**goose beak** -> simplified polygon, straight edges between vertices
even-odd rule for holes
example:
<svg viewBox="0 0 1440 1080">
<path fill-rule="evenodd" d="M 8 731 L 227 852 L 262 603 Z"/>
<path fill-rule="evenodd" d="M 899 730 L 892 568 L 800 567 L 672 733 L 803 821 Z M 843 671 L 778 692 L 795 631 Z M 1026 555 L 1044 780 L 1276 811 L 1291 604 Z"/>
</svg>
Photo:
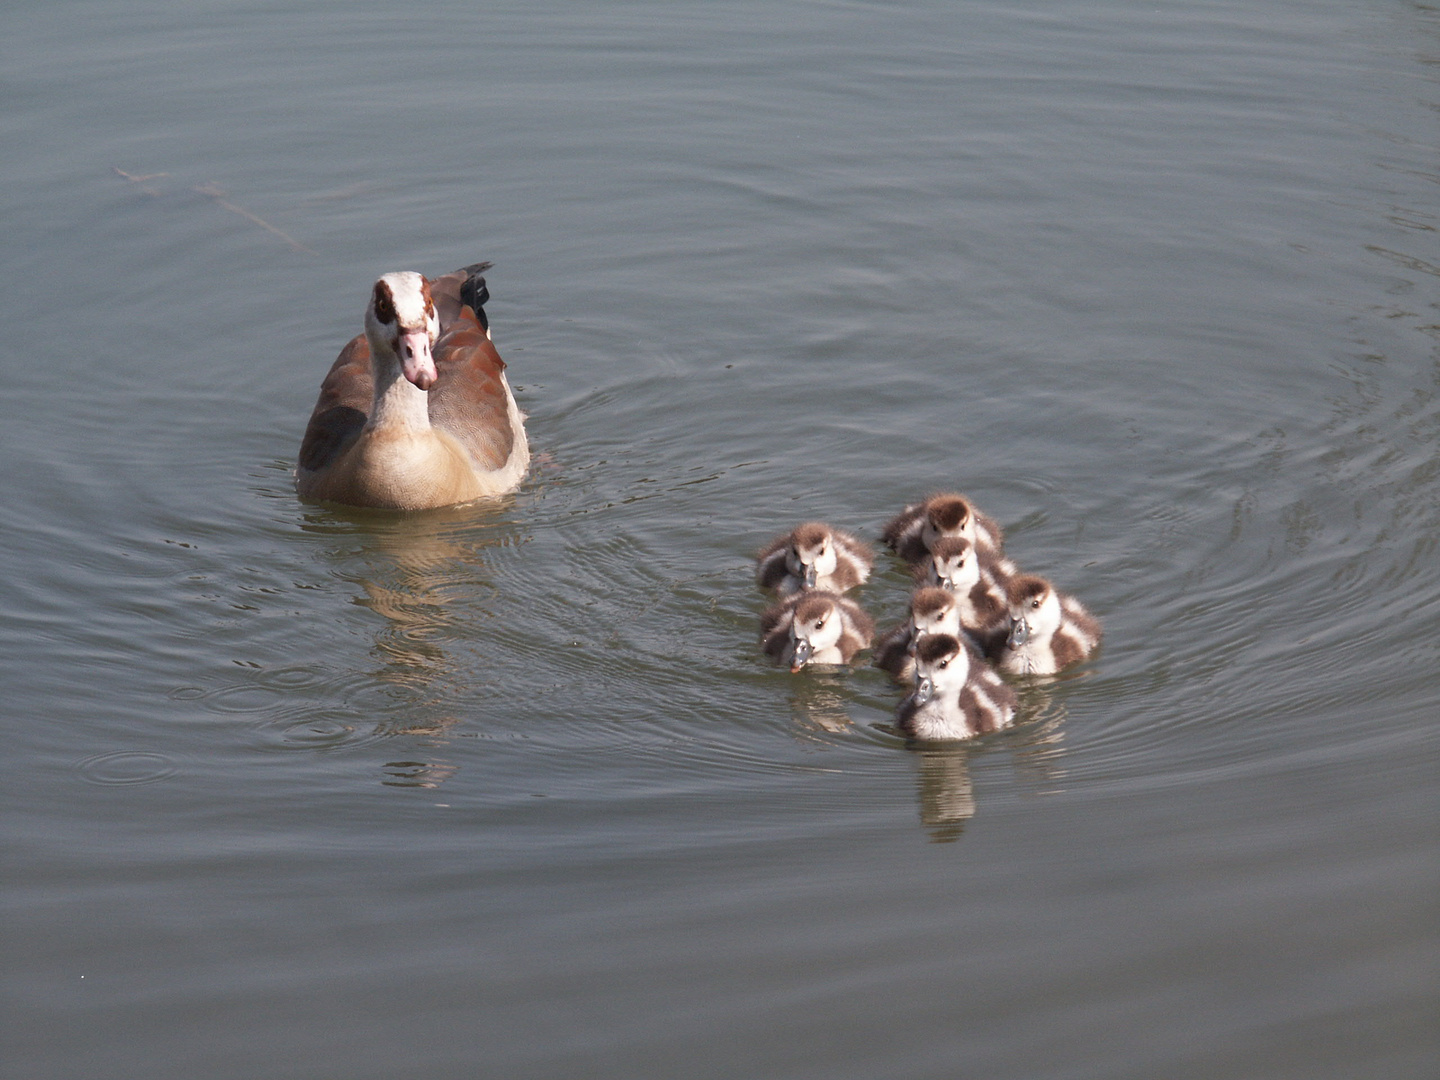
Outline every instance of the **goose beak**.
<svg viewBox="0 0 1440 1080">
<path fill-rule="evenodd" d="M 934 689 L 934 684 L 930 677 L 923 676 L 918 680 L 916 689 L 913 696 L 916 704 L 922 706 L 927 703 L 933 697 Z"/>
<path fill-rule="evenodd" d="M 1030 634 L 1028 624 L 1024 617 L 1022 617 L 1013 621 L 1011 630 L 1007 640 L 1007 645 L 1013 648 L 1023 645 L 1028 641 Z"/>
<path fill-rule="evenodd" d="M 808 640 L 800 640 L 796 642 L 791 667 L 791 673 L 800 671 L 811 659 L 814 651 L 813 646 Z"/>
<path fill-rule="evenodd" d="M 818 578 L 818 573 L 814 563 L 804 564 L 804 580 L 806 588 L 815 588 Z"/>
<path fill-rule="evenodd" d="M 434 384 L 438 377 L 432 354 L 428 330 L 402 331 L 397 342 L 397 351 L 401 359 L 403 375 L 410 382 L 422 390 L 428 391 Z"/>
</svg>

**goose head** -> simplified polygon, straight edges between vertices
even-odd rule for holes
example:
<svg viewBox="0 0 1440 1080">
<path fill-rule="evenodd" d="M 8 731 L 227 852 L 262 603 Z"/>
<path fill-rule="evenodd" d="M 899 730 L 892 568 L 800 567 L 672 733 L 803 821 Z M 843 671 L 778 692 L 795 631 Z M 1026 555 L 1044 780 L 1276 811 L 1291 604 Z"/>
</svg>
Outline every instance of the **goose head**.
<svg viewBox="0 0 1440 1080">
<path fill-rule="evenodd" d="M 798 602 L 794 610 L 790 631 L 794 646 L 791 670 L 796 673 L 818 654 L 837 645 L 845 629 L 843 616 L 833 597 L 820 593 L 808 593 Z"/>
<path fill-rule="evenodd" d="M 962 689 L 969 678 L 970 656 L 968 649 L 957 637 L 947 634 L 928 635 L 919 643 L 916 653 L 916 676 L 917 682 L 914 698 L 917 705 L 923 705 L 938 696 L 942 697 Z"/>
<path fill-rule="evenodd" d="M 833 574 L 838 566 L 835 539 L 829 527 L 817 521 L 799 525 L 792 534 L 786 560 L 787 568 L 792 575 L 803 580 L 805 588 L 814 588 L 819 578 Z"/>
<path fill-rule="evenodd" d="M 1022 646 L 1033 638 L 1046 640 L 1058 630 L 1062 621 L 1062 609 L 1058 594 L 1048 581 L 1036 575 L 1017 575 L 1008 582 L 1006 589 L 1012 623 L 1007 645 L 1013 649 Z"/>
<path fill-rule="evenodd" d="M 427 392 L 438 378 L 432 351 L 439 334 L 439 321 L 429 286 L 424 277 L 416 272 L 392 272 L 384 275 L 375 282 L 365 317 L 366 334 L 377 370 L 399 366 L 399 372 L 409 383 Z"/>
</svg>

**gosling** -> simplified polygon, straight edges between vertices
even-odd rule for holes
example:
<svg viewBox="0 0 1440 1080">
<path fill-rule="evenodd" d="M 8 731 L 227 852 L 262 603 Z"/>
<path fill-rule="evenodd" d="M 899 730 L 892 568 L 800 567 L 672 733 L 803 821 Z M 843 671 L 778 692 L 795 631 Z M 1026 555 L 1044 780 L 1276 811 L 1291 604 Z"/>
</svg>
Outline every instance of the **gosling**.
<svg viewBox="0 0 1440 1080">
<path fill-rule="evenodd" d="M 811 664 L 848 665 L 857 653 L 871 646 L 874 628 L 872 619 L 853 601 L 831 592 L 808 590 L 794 594 L 762 613 L 760 622 L 762 649 L 766 656 L 796 672 Z"/>
<path fill-rule="evenodd" d="M 1033 575 L 1018 575 L 1007 584 L 1007 595 L 1012 623 L 1010 631 L 997 659 L 997 665 L 1001 671 L 1012 674 L 1046 675 L 1055 673 L 1088 657 L 1100 643 L 1102 631 L 1099 621 L 1074 597 L 1060 593 L 1046 579 Z"/>
<path fill-rule="evenodd" d="M 944 493 L 931 496 L 921 503 L 909 505 L 883 527 L 882 536 L 884 543 L 901 558 L 912 564 L 924 559 L 938 539 L 943 536 L 960 536 L 974 544 L 983 555 L 1000 555 L 1003 549 L 1003 533 L 998 523 L 975 508 L 965 496 L 957 493 Z"/>
<path fill-rule="evenodd" d="M 927 635 L 918 645 L 915 658 L 916 690 L 899 705 L 895 726 L 908 737 L 926 740 L 962 740 L 997 731 L 1013 724 L 1018 701 L 1016 693 L 983 661 L 973 659 L 967 646 L 953 635 Z"/>
<path fill-rule="evenodd" d="M 784 597 L 804 590 L 816 590 L 843 593 L 866 581 L 873 566 L 874 554 L 870 546 L 849 533 L 818 522 L 809 522 L 774 540 L 757 554 L 757 581 L 762 587 L 773 589 Z"/>
</svg>

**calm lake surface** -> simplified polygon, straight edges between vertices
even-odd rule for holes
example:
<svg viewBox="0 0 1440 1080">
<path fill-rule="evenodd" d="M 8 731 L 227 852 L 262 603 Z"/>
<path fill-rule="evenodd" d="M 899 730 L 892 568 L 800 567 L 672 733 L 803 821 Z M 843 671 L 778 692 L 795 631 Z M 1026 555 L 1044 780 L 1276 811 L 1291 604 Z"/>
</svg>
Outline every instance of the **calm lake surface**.
<svg viewBox="0 0 1440 1080">
<path fill-rule="evenodd" d="M 1440 233 L 1440 10 L 1408 0 L 463 4 L 13 0 L 0 15 L 4 361 L 0 667 L 4 677 L 4 1076 L 27 1080 L 638 1078 L 1429 1079 L 1440 1074 Z M 961 489 L 1007 528 L 1009 554 L 1082 598 L 1106 623 L 1104 648 L 1071 678 L 1027 690 L 1028 723 L 970 745 L 911 747 L 882 730 L 902 695 L 875 668 L 788 674 L 760 661 L 752 554 L 798 521 L 821 518 L 870 538 L 906 501 Z M 490 258 L 491 322 L 529 424 L 536 462 L 524 487 L 500 504 L 404 517 L 300 504 L 290 473 L 319 382 L 385 270 L 445 271 Z M 888 555 L 857 597 L 884 627 L 903 614 L 909 577 Z"/>
</svg>

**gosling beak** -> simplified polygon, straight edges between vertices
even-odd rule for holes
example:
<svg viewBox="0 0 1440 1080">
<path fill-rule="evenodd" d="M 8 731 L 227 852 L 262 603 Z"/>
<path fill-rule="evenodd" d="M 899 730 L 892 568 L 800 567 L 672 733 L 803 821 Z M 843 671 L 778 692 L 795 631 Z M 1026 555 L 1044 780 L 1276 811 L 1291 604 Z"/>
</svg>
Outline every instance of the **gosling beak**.
<svg viewBox="0 0 1440 1080">
<path fill-rule="evenodd" d="M 1007 645 L 1012 648 L 1022 646 L 1029 640 L 1030 632 L 1026 619 L 1023 617 L 1013 620 L 1011 630 L 1007 640 Z"/>
<path fill-rule="evenodd" d="M 933 682 L 929 676 L 923 676 L 919 678 L 915 692 L 913 696 L 916 704 L 922 706 L 928 702 L 933 696 L 934 690 L 934 686 Z"/>
<path fill-rule="evenodd" d="M 792 673 L 800 671 L 811 659 L 814 651 L 813 646 L 808 640 L 798 640 L 795 645 L 791 668 Z"/>
<path fill-rule="evenodd" d="M 818 573 L 814 563 L 804 564 L 804 581 L 806 589 L 815 588 L 818 578 Z"/>
</svg>

